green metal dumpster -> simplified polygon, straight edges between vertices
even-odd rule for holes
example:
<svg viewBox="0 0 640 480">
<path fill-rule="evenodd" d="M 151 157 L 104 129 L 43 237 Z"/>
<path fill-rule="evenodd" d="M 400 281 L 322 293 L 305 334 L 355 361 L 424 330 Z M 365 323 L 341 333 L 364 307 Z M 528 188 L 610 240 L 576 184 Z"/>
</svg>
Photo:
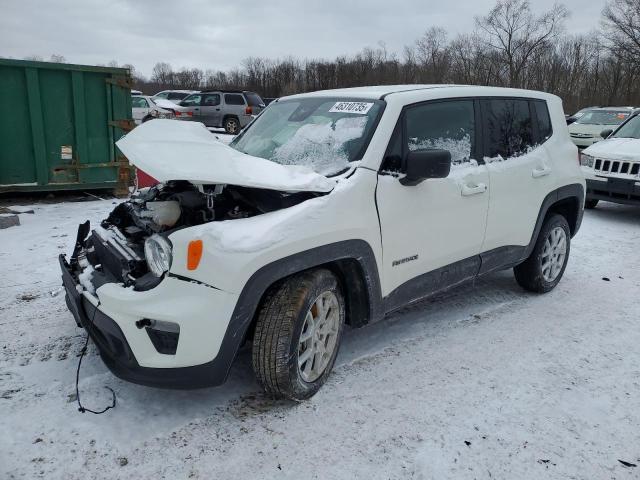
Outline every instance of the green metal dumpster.
<svg viewBox="0 0 640 480">
<path fill-rule="evenodd" d="M 133 127 L 131 104 L 131 78 L 128 69 L 17 60 L 0 59 L 0 193 L 10 191 L 34 191 L 111 188 L 124 195 L 129 184 L 129 164 L 116 147 L 115 142 Z"/>
</svg>

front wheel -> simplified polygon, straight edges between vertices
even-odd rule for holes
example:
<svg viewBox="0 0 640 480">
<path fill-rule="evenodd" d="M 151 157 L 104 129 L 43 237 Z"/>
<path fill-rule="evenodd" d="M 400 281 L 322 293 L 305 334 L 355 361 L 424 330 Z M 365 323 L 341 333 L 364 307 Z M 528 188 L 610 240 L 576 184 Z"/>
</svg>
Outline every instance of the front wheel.
<svg viewBox="0 0 640 480">
<path fill-rule="evenodd" d="M 292 276 L 268 293 L 260 309 L 253 340 L 253 365 L 257 378 L 267 393 L 277 398 L 287 398 L 295 400 L 304 400 L 314 395 L 325 382 L 331 371 L 337 355 L 342 335 L 345 315 L 344 297 L 334 274 L 324 268 Z"/>
<path fill-rule="evenodd" d="M 554 214 L 546 220 L 541 229 L 532 252 L 524 262 L 514 268 L 514 272 L 516 280 L 520 286 L 527 290 L 539 293 L 545 293 L 553 289 L 559 282 L 562 277 L 568 261 L 570 250 L 570 230 L 567 220 L 562 215 Z"/>
</svg>

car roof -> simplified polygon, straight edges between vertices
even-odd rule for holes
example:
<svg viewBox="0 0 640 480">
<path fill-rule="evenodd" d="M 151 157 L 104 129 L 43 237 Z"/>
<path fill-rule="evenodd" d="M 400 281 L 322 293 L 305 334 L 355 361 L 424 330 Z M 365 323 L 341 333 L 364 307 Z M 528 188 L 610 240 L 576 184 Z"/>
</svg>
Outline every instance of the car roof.
<svg viewBox="0 0 640 480">
<path fill-rule="evenodd" d="M 442 93 L 443 98 L 453 93 L 466 96 L 510 96 L 542 98 L 549 98 L 554 96 L 544 92 L 529 90 L 495 87 L 449 84 L 408 84 L 406 85 L 386 85 L 346 88 L 329 90 L 325 90 L 282 97 L 282 99 L 313 97 L 347 97 L 369 99 L 384 99 L 391 95 L 399 100 L 403 97 L 410 98 L 421 92 L 429 93 L 433 96 L 437 96 Z"/>
</svg>

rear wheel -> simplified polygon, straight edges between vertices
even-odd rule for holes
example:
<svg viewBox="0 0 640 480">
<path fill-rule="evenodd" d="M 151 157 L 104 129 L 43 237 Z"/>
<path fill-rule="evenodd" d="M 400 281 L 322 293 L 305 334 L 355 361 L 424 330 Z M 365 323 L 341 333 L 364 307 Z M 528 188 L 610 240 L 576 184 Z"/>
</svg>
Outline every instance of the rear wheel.
<svg viewBox="0 0 640 480">
<path fill-rule="evenodd" d="M 553 289 L 559 282 L 563 275 L 569 257 L 570 247 L 570 230 L 567 220 L 562 215 L 552 214 L 545 222 L 539 234 L 534 248 L 530 256 L 521 264 L 514 268 L 515 277 L 518 284 L 527 290 L 539 293 L 544 293 Z"/>
<path fill-rule="evenodd" d="M 594 209 L 597 205 L 599 201 L 598 199 L 588 199 L 585 201 L 585 205 L 584 205 L 586 209 Z"/>
<path fill-rule="evenodd" d="M 233 117 L 228 117 L 224 122 L 224 128 L 226 132 L 226 133 L 234 135 L 238 134 L 240 130 L 240 124 L 237 118 Z"/>
<path fill-rule="evenodd" d="M 266 392 L 278 398 L 300 400 L 311 398 L 325 382 L 331 371 L 339 349 L 345 316 L 344 298 L 336 277 L 328 270 L 318 269 L 293 276 L 270 292 L 260 308 L 253 340 L 253 366 L 257 377 Z"/>
</svg>

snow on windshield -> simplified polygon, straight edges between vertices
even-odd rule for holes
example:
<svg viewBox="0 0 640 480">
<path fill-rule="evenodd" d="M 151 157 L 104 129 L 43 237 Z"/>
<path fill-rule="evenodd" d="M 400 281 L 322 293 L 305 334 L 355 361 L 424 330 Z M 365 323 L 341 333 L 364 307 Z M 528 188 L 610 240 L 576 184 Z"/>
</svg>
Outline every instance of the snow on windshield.
<svg viewBox="0 0 640 480">
<path fill-rule="evenodd" d="M 305 165 L 321 175 L 331 175 L 346 169 L 349 163 L 349 156 L 346 149 L 347 142 L 361 138 L 367 122 L 367 117 L 347 117 L 337 120 L 334 125 L 330 122 L 319 124 L 307 124 L 300 127 L 292 137 L 283 144 L 275 149 L 272 160 L 284 165 Z"/>
<path fill-rule="evenodd" d="M 427 149 L 437 149 L 448 150 L 451 154 L 452 165 L 461 165 L 471 163 L 470 159 L 471 153 L 471 139 L 469 134 L 465 134 L 462 138 L 458 139 L 451 138 L 419 139 L 415 137 L 409 139 L 409 148 L 411 151 Z"/>
</svg>

